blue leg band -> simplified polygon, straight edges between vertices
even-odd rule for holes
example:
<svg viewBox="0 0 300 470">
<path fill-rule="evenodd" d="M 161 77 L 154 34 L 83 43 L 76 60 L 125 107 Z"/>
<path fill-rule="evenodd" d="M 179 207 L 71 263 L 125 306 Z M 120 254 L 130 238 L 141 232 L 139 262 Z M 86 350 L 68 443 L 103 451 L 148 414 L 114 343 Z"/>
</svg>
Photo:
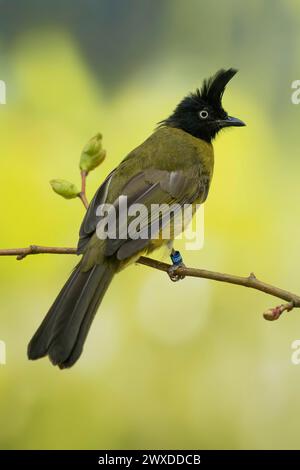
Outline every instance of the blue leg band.
<svg viewBox="0 0 300 470">
<path fill-rule="evenodd" d="M 180 265 L 183 261 L 182 257 L 179 251 L 173 251 L 175 252 L 171 253 L 170 257 L 172 261 L 173 265 Z"/>
</svg>

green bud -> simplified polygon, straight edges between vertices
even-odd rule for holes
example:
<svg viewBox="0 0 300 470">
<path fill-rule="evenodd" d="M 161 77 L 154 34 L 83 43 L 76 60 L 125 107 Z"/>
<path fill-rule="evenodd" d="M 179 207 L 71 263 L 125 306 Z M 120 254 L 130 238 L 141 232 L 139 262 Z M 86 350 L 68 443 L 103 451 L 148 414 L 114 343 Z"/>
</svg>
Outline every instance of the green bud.
<svg viewBox="0 0 300 470">
<path fill-rule="evenodd" d="M 55 192 L 61 196 L 67 199 L 69 199 L 76 198 L 79 194 L 80 192 L 76 186 L 72 183 L 68 181 L 60 179 L 55 179 L 50 181 L 51 186 L 54 191 Z"/>
<path fill-rule="evenodd" d="M 99 133 L 92 138 L 91 138 L 85 146 L 81 154 L 80 163 L 80 167 L 81 171 L 89 172 L 93 170 L 102 163 L 106 155 L 106 151 L 102 147 L 102 135 Z"/>
</svg>

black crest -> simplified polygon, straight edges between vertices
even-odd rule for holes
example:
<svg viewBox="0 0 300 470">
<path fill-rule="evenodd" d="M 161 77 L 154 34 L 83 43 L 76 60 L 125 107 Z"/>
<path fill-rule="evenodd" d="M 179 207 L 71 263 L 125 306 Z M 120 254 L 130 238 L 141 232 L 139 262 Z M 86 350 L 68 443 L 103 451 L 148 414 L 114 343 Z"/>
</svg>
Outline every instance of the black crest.
<svg viewBox="0 0 300 470">
<path fill-rule="evenodd" d="M 204 101 L 209 104 L 216 109 L 222 108 L 222 100 L 223 94 L 228 83 L 238 71 L 235 69 L 231 68 L 227 70 L 221 69 L 213 76 L 208 79 L 204 80 L 203 84 L 201 89 L 197 89 L 195 93 L 192 93 L 193 98 L 198 100 L 202 103 Z"/>
<path fill-rule="evenodd" d="M 212 141 L 220 130 L 226 127 L 237 126 L 241 126 L 245 125 L 242 121 L 227 114 L 222 105 L 222 98 L 227 84 L 238 71 L 233 68 L 226 69 L 221 69 L 212 77 L 203 81 L 202 87 L 194 92 L 186 96 L 177 106 L 171 115 L 166 119 L 160 122 L 159 126 L 166 126 L 178 128 L 208 142 Z"/>
</svg>

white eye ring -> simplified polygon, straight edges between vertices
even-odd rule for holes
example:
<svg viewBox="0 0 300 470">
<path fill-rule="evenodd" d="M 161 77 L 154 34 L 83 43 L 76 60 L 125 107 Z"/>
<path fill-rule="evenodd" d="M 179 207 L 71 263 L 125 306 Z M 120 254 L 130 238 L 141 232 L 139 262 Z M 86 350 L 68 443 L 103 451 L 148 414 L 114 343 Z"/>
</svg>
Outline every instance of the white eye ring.
<svg viewBox="0 0 300 470">
<path fill-rule="evenodd" d="M 209 113 L 208 112 L 207 110 L 201 110 L 199 113 L 199 115 L 201 119 L 205 119 L 207 118 Z"/>
</svg>

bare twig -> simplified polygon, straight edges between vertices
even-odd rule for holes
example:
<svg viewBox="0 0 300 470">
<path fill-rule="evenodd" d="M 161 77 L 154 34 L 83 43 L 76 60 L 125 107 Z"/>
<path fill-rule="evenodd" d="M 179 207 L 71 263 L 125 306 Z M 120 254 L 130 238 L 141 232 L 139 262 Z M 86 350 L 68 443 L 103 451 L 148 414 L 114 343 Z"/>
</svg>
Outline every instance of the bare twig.
<svg viewBox="0 0 300 470">
<path fill-rule="evenodd" d="M 288 304 L 276 307 L 265 312 L 264 317 L 269 320 L 276 320 L 285 310 L 289 311 L 293 308 L 300 308 L 300 296 L 297 295 L 259 280 L 253 273 L 246 277 L 239 276 L 194 268 L 179 266 L 176 271 L 176 274 L 188 277 L 206 278 L 211 280 L 233 284 L 257 290 L 289 302 Z M 138 261 L 138 263 L 166 272 L 168 272 L 170 265 L 156 260 L 144 257 L 141 257 Z M 274 318 L 270 318 L 270 315 L 273 310 L 277 312 L 278 316 L 276 319 L 274 311 L 273 313 Z M 265 314 L 269 313 L 269 317 Z M 278 315 L 279 309 L 281 311 Z"/>
<path fill-rule="evenodd" d="M 23 260 L 26 256 L 36 254 L 76 254 L 77 252 L 76 248 L 60 247 L 50 247 L 35 245 L 31 245 L 25 248 L 1 249 L 0 252 L 0 256 L 16 256 L 16 260 Z"/>
<path fill-rule="evenodd" d="M 87 171 L 81 170 L 81 192 L 79 193 L 79 197 L 84 205 L 87 210 L 89 205 L 86 195 L 86 180 L 88 173 Z"/>
<path fill-rule="evenodd" d="M 188 277 L 192 277 L 203 278 L 221 282 L 233 284 L 257 290 L 286 301 L 288 303 L 266 310 L 263 315 L 266 320 L 275 320 L 279 318 L 284 311 L 289 311 L 295 308 L 300 308 L 300 296 L 261 281 L 252 273 L 246 277 L 239 276 L 196 268 L 177 266 L 176 274 Z M 19 261 L 29 255 L 40 254 L 77 254 L 76 248 L 66 247 L 51 247 L 32 245 L 26 248 L 6 249 L 0 249 L 0 256 L 16 256 Z M 160 261 L 145 257 L 140 257 L 137 263 L 143 265 L 168 273 L 168 271 L 171 265 Z"/>
</svg>

